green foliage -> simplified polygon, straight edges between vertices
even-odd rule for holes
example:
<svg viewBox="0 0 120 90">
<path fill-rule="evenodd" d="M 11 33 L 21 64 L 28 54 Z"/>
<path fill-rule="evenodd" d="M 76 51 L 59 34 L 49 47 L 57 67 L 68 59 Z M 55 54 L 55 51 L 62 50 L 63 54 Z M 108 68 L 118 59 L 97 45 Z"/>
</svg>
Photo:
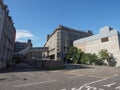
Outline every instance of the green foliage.
<svg viewBox="0 0 120 90">
<path fill-rule="evenodd" d="M 81 49 L 79 49 L 75 47 L 73 47 L 73 46 L 69 48 L 68 51 L 67 56 L 67 60 L 71 60 L 75 63 L 79 63 L 80 61 L 81 56 L 82 52 Z"/>
<path fill-rule="evenodd" d="M 101 59 L 97 59 L 95 63 L 95 65 L 104 65 L 104 61 Z"/>
<path fill-rule="evenodd" d="M 80 58 L 81 60 L 82 52 L 80 48 L 79 50 L 78 48 L 77 53 L 75 56 L 75 60 L 76 62 L 74 63 L 80 63 Z"/>
<path fill-rule="evenodd" d="M 99 65 L 104 65 L 115 66 L 116 64 L 116 62 L 114 56 L 107 51 L 106 49 L 103 49 L 99 51 L 98 56 L 99 54 L 99 59 L 96 64 Z M 105 62 L 106 62 L 106 63 L 105 64 Z"/>
<path fill-rule="evenodd" d="M 104 65 L 115 66 L 116 64 L 115 58 L 114 58 L 112 54 L 111 54 L 105 49 L 103 49 L 98 52 L 98 57 L 96 54 L 86 53 L 82 52 L 81 49 L 79 49 L 75 47 L 70 47 L 69 49 L 66 58 L 67 56 L 67 60 L 70 60 L 74 63 L 80 64 L 78 63 L 82 64 L 93 65 L 91 64 L 100 65 Z"/>
<path fill-rule="evenodd" d="M 89 64 L 89 54 L 83 53 L 82 56 L 81 61 L 80 59 L 81 63 L 82 64 Z"/>
<path fill-rule="evenodd" d="M 109 59 L 107 61 L 109 66 L 115 66 L 117 62 L 116 62 L 114 57 L 111 53 L 109 56 Z"/>
<path fill-rule="evenodd" d="M 67 58 L 69 60 L 74 59 L 74 57 L 77 51 L 77 48 L 75 47 L 71 47 L 68 49 Z"/>
<path fill-rule="evenodd" d="M 105 60 L 106 62 L 109 58 L 109 52 L 105 49 L 103 49 L 99 51 L 98 54 L 99 59 L 94 63 L 97 65 L 106 65 Z"/>
<path fill-rule="evenodd" d="M 96 54 L 86 53 L 85 52 L 82 56 L 81 60 L 80 60 L 82 64 L 90 64 L 91 65 L 95 63 L 95 61 L 96 63 L 98 58 Z"/>
<path fill-rule="evenodd" d="M 91 54 L 90 60 L 90 64 L 95 64 L 97 62 L 98 58 L 98 56 L 94 53 L 95 54 Z"/>
<path fill-rule="evenodd" d="M 98 54 L 100 59 L 104 60 L 108 60 L 109 56 L 109 52 L 105 49 L 101 49 L 103 50 L 100 50 Z"/>
</svg>

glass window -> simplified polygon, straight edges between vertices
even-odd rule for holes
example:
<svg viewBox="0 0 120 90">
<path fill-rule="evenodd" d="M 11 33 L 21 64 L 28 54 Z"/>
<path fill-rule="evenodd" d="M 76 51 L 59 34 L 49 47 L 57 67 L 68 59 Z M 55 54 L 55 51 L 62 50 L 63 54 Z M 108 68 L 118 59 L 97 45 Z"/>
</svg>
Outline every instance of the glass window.
<svg viewBox="0 0 120 90">
<path fill-rule="evenodd" d="M 109 38 L 107 37 L 104 38 L 103 39 L 102 37 L 101 42 L 105 42 L 109 41 Z"/>
</svg>

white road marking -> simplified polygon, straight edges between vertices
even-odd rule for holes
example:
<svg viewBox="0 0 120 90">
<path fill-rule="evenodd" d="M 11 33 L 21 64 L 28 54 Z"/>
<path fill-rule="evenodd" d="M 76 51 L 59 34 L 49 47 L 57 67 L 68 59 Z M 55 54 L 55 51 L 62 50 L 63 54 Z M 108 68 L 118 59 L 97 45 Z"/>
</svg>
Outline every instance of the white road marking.
<svg viewBox="0 0 120 90">
<path fill-rule="evenodd" d="M 85 86 L 96 83 L 107 80 L 109 78 L 105 78 L 103 79 L 102 79 L 95 81 L 84 84 L 84 86 Z"/>
<path fill-rule="evenodd" d="M 79 90 L 80 90 L 84 87 L 86 87 L 84 85 L 80 87 Z"/>
<path fill-rule="evenodd" d="M 72 88 L 71 90 L 78 90 L 76 88 Z"/>
<path fill-rule="evenodd" d="M 87 83 L 86 83 L 77 90 L 83 90 L 81 89 L 88 86 L 88 85 L 96 83 L 107 80 L 109 78 L 106 78 L 102 79 L 95 81 Z M 89 90 L 89 89 L 88 88 L 88 90 Z"/>
<path fill-rule="evenodd" d="M 73 90 L 78 90 L 80 89 L 72 88 L 70 89 Z M 66 89 L 60 89 L 63 90 L 68 90 Z"/>
<path fill-rule="evenodd" d="M 92 90 L 90 89 L 94 90 L 98 90 L 97 89 L 96 87 L 87 86 L 87 88 L 86 86 L 87 90 Z"/>
<path fill-rule="evenodd" d="M 33 85 L 42 84 L 46 83 L 55 82 L 57 80 L 48 80 L 50 81 L 45 81 L 33 83 L 24 84 L 20 85 L 15 85 L 12 87 L 21 87 Z"/>
<path fill-rule="evenodd" d="M 106 78 L 95 81 L 87 83 L 86 83 L 78 89 L 74 88 L 75 89 L 71 88 L 74 90 L 83 90 L 81 89 L 85 87 L 86 89 L 87 87 L 87 90 L 93 89 L 94 90 L 98 89 L 95 87 L 91 87 L 88 85 L 96 83 L 103 81 L 104 81 L 110 78 L 109 76 L 108 78 Z M 60 89 L 63 90 L 68 90 L 66 89 Z M 103 90 L 104 90 L 104 89 L 103 88 Z"/>
<path fill-rule="evenodd" d="M 100 82 L 104 81 L 113 77 L 116 77 L 118 75 L 116 74 L 115 74 L 111 77 L 110 77 L 102 79 L 95 81 L 87 83 L 86 83 L 78 89 L 81 90 L 82 90 L 83 87 L 87 87 L 88 85 Z M 120 90 L 120 86 L 118 87 L 115 88 Z M 110 84 L 113 85 L 115 83 Z"/>
<path fill-rule="evenodd" d="M 69 77 L 70 79 L 75 78 L 82 76 L 83 75 L 76 75 L 78 76 L 73 76 Z"/>
<path fill-rule="evenodd" d="M 109 87 L 116 84 L 117 83 L 111 83 L 109 84 L 103 86 Z"/>
<path fill-rule="evenodd" d="M 120 90 L 120 86 L 118 86 L 114 89 L 116 89 Z"/>
</svg>

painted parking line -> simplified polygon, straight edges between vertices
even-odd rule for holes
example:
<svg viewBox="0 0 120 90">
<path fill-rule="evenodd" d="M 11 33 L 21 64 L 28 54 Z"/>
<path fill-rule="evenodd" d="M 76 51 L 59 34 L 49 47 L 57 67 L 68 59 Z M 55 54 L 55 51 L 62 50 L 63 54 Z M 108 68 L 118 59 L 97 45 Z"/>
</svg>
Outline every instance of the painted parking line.
<svg viewBox="0 0 120 90">
<path fill-rule="evenodd" d="M 78 88 L 72 88 L 69 90 L 82 90 L 85 86 L 87 89 L 85 90 L 92 90 L 90 89 L 94 90 L 98 90 L 97 89 L 96 87 L 91 87 L 88 85 L 96 83 L 107 80 L 109 78 L 105 78 L 103 79 L 99 79 L 101 80 L 94 81 L 87 83 L 84 84 L 84 85 L 77 89 Z M 64 89 L 60 89 L 63 90 L 67 90 L 65 87 Z"/>
<path fill-rule="evenodd" d="M 87 83 L 86 83 L 82 86 L 85 86 L 96 83 L 104 81 L 108 79 L 109 78 L 105 78 L 103 79 L 102 79 L 95 81 Z"/>
<path fill-rule="evenodd" d="M 84 84 L 85 86 L 88 85 L 100 82 L 107 80 L 113 77 L 116 77 L 116 74 L 114 75 L 113 76 L 102 79 L 95 81 Z"/>
<path fill-rule="evenodd" d="M 120 86 L 118 86 L 114 89 L 120 90 Z"/>
<path fill-rule="evenodd" d="M 102 78 L 106 78 L 108 77 L 96 75 L 90 75 L 82 73 L 81 74 L 73 73 L 63 73 L 66 74 L 79 76 L 86 76 L 91 77 Z"/>
<path fill-rule="evenodd" d="M 117 76 L 117 74 L 114 74 L 113 76 L 101 79 L 95 81 L 89 82 L 84 84 L 78 88 L 74 88 L 76 87 L 69 89 L 72 90 L 84 90 L 82 89 L 89 90 L 106 90 L 102 88 L 93 87 L 95 86 L 91 86 L 89 85 L 94 84 L 106 81 L 112 78 Z M 104 85 L 103 86 L 108 88 L 112 86 L 118 84 L 115 82 L 114 82 Z M 118 90 L 119 89 L 120 90 L 120 86 L 118 86 L 114 88 Z M 65 88 L 63 89 L 60 90 L 69 90 Z"/>
<path fill-rule="evenodd" d="M 45 81 L 33 83 L 23 84 L 19 85 L 15 85 L 12 87 L 20 87 L 29 86 L 33 85 L 42 84 L 53 82 L 57 81 L 55 80 L 48 80 L 50 81 Z"/>
<path fill-rule="evenodd" d="M 115 82 L 113 83 L 111 83 L 103 86 L 109 87 L 116 84 Z"/>
<path fill-rule="evenodd" d="M 69 71 L 71 72 L 67 72 L 63 74 L 75 75 L 79 76 L 80 75 L 92 77 L 101 78 L 110 78 L 115 76 L 119 76 L 118 75 L 117 73 L 113 75 L 109 76 L 105 76 L 92 74 L 88 74 L 81 72 L 80 74 L 75 72 L 76 71 Z"/>
<path fill-rule="evenodd" d="M 78 75 L 74 76 L 68 77 L 69 79 L 76 78 L 84 75 Z"/>
<path fill-rule="evenodd" d="M 77 90 L 79 89 L 73 88 L 70 89 L 73 90 Z M 63 90 L 68 90 L 64 88 L 65 89 L 60 89 Z"/>
</svg>

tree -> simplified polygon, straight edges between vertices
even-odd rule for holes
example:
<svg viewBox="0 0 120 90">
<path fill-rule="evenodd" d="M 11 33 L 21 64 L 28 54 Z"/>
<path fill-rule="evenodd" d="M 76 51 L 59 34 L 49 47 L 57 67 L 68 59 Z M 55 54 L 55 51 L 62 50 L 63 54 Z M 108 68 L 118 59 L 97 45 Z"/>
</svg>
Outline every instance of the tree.
<svg viewBox="0 0 120 90">
<path fill-rule="evenodd" d="M 107 61 L 109 66 L 115 66 L 117 62 L 116 61 L 112 53 L 111 55 L 110 53 L 109 58 Z"/>
<path fill-rule="evenodd" d="M 78 63 L 82 62 L 80 61 L 83 53 L 81 49 L 79 49 L 77 50 L 76 59 L 77 63 Z"/>
<path fill-rule="evenodd" d="M 107 62 L 109 58 L 109 52 L 105 49 L 103 49 L 98 52 L 99 59 L 98 63 L 99 62 L 98 64 L 102 65 L 107 63 L 104 62 Z"/>
<path fill-rule="evenodd" d="M 82 64 L 90 64 L 91 65 L 95 63 L 98 59 L 97 55 L 95 54 L 88 53 L 84 53 L 83 55 L 82 53 L 82 57 L 81 60 L 80 60 Z"/>
<path fill-rule="evenodd" d="M 101 49 L 103 50 L 100 50 L 98 54 L 99 54 L 100 58 L 104 60 L 109 58 L 109 52 L 105 49 Z"/>
<path fill-rule="evenodd" d="M 99 65 L 107 65 L 108 64 L 110 66 L 115 66 L 116 64 L 116 62 L 114 56 L 111 54 L 105 49 L 100 50 L 98 53 L 98 55 L 94 54 L 96 53 L 93 54 L 89 53 L 85 53 L 81 51 L 82 50 L 75 47 L 74 48 L 73 46 L 69 48 L 68 51 L 66 58 L 67 56 L 67 60 L 70 60 L 75 63 L 80 64 L 85 64 L 90 65 L 94 64 Z"/>
<path fill-rule="evenodd" d="M 89 64 L 89 53 L 83 53 L 82 56 L 81 61 L 80 59 L 81 63 L 82 64 Z"/>
<path fill-rule="evenodd" d="M 66 58 L 67 56 L 67 60 L 71 60 L 75 63 L 79 63 L 81 61 L 79 61 L 81 57 L 82 52 L 81 49 L 75 48 L 77 47 L 71 46 L 73 47 L 69 47 L 68 52 Z"/>
<path fill-rule="evenodd" d="M 97 62 L 98 58 L 98 56 L 94 53 L 92 54 L 91 55 L 90 60 L 90 64 L 95 64 Z"/>
</svg>

